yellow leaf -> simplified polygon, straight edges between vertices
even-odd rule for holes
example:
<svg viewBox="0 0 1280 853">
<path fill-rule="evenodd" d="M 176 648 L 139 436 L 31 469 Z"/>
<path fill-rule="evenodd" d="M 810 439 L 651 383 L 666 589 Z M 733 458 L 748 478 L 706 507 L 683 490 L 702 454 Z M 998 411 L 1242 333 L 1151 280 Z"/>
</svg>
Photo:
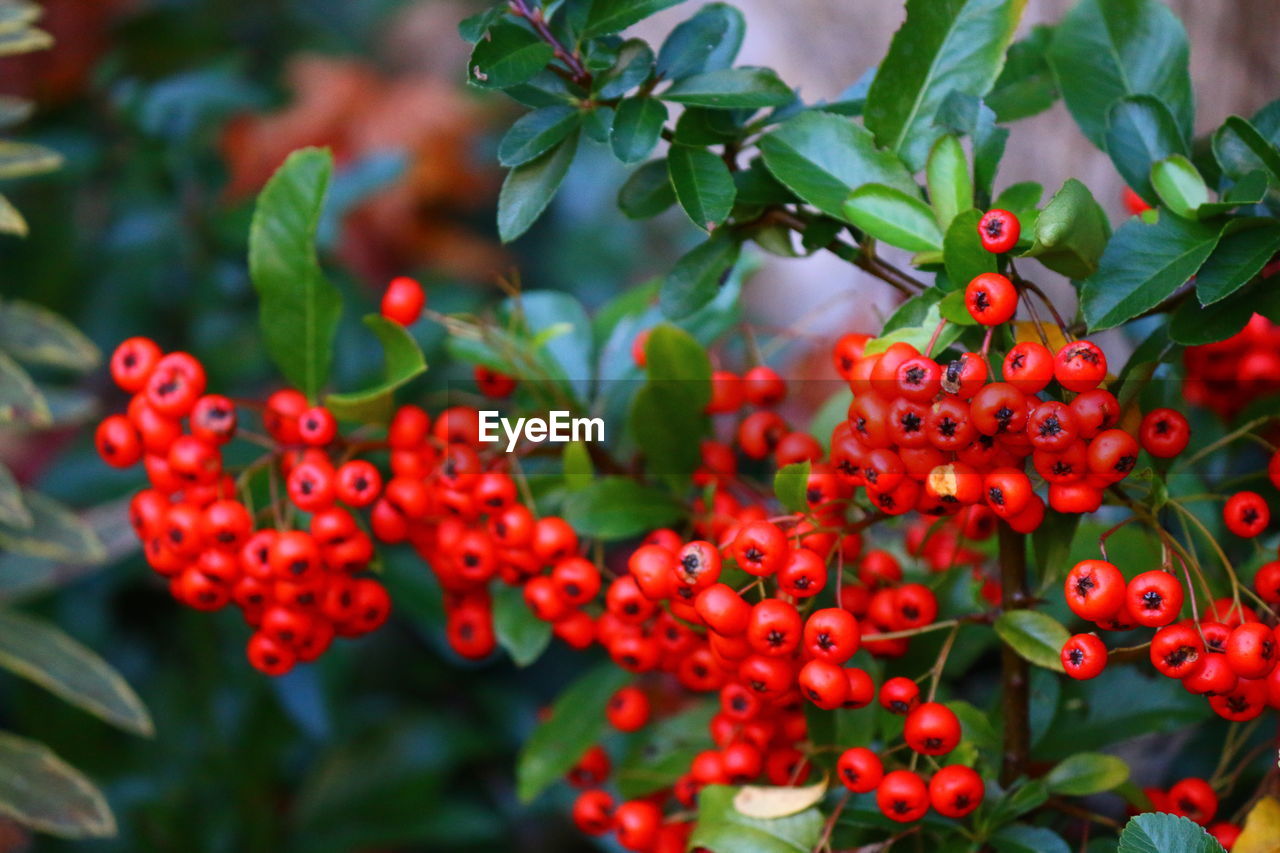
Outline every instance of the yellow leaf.
<svg viewBox="0 0 1280 853">
<path fill-rule="evenodd" d="M 741 815 L 759 819 L 777 819 L 801 812 L 819 802 L 827 790 L 828 780 L 825 778 L 818 783 L 803 787 L 770 787 L 744 786 L 733 799 L 733 806 Z"/>
<path fill-rule="evenodd" d="M 1048 348 L 1055 353 L 1068 342 L 1061 328 L 1057 324 L 1044 322 L 1039 324 L 1047 343 Z M 1014 325 L 1014 336 L 1016 344 L 1031 340 L 1040 344 L 1044 342 L 1036 329 L 1037 324 L 1029 321 L 1016 321 Z"/>
<path fill-rule="evenodd" d="M 1233 853 L 1280 853 L 1280 801 L 1273 797 L 1267 796 L 1258 801 L 1250 811 L 1246 818 L 1243 830 L 1232 848 Z"/>
</svg>

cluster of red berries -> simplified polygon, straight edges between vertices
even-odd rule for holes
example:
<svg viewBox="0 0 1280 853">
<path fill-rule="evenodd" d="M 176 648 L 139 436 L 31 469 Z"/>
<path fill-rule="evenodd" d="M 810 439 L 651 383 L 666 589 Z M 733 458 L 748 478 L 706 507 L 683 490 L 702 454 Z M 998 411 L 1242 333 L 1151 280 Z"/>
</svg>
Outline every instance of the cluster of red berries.
<svg viewBox="0 0 1280 853">
<path fill-rule="evenodd" d="M 322 407 L 310 407 L 301 393 L 281 391 L 268 398 L 261 416 L 264 428 L 282 450 L 273 460 L 286 482 L 289 502 L 311 518 L 305 530 L 263 526 L 240 498 L 240 488 L 223 467 L 223 447 L 239 430 L 237 405 L 224 396 L 206 393 L 206 374 L 200 362 L 184 352 L 165 353 L 150 339 L 134 338 L 121 343 L 111 358 L 111 374 L 121 389 L 133 395 L 125 413 L 107 416 L 96 429 L 96 448 L 107 463 L 120 468 L 143 462 L 150 486 L 133 497 L 129 517 L 151 568 L 168 579 L 170 592 L 180 603 L 209 612 L 235 603 L 254 630 L 247 649 L 250 662 L 265 673 L 283 674 L 297 662 L 315 660 L 337 636 L 354 637 L 370 632 L 386 621 L 390 606 L 389 595 L 377 580 L 361 575 L 374 556 L 374 544 L 350 511 L 377 498 L 382 478 L 373 464 L 357 459 L 335 462 L 333 456 L 345 452 L 333 415 Z"/>
<path fill-rule="evenodd" d="M 1183 356 L 1185 372 L 1183 393 L 1188 403 L 1207 407 L 1226 420 L 1232 418 L 1246 406 L 1260 397 L 1280 391 L 1280 327 L 1261 315 L 1255 314 L 1242 331 L 1220 342 L 1185 348 Z"/>
<path fill-rule="evenodd" d="M 1217 599 L 1199 619 L 1179 619 L 1185 600 L 1183 584 L 1171 572 L 1159 569 L 1142 572 L 1128 581 L 1114 563 L 1091 558 L 1074 565 L 1064 583 L 1067 604 L 1076 615 L 1093 623 L 1102 631 L 1128 631 L 1141 626 L 1156 629 L 1149 645 L 1149 657 L 1156 670 L 1167 677 L 1179 679 L 1188 692 L 1206 696 L 1212 709 L 1226 720 L 1241 721 L 1257 718 L 1267 707 L 1280 708 L 1280 626 L 1265 625 L 1253 608 L 1229 598 Z M 1106 666 L 1109 651 L 1096 633 L 1082 633 L 1069 638 L 1060 655 L 1068 676 L 1079 679 L 1095 678 Z M 1255 579 L 1257 594 L 1268 604 L 1280 603 L 1280 560 L 1264 566 Z"/>
<path fill-rule="evenodd" d="M 1201 825 L 1228 850 L 1232 849 L 1242 830 L 1237 824 L 1224 821 L 1214 822 L 1219 806 L 1218 796 L 1208 781 L 1197 777 L 1189 777 L 1176 782 L 1166 790 L 1153 787 L 1144 788 L 1143 792 L 1152 805 L 1152 810 L 1185 817 Z"/>
</svg>

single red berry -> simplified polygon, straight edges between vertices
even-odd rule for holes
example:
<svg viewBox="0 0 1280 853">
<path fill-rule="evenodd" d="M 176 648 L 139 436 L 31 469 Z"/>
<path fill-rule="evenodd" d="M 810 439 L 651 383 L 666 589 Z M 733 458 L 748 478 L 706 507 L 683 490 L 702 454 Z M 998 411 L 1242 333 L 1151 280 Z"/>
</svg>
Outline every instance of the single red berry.
<svg viewBox="0 0 1280 853">
<path fill-rule="evenodd" d="M 1043 345 L 1034 341 L 1025 341 L 1017 344 L 1009 350 L 1002 364 L 1002 375 L 1005 381 L 1027 395 L 1035 394 L 1047 387 L 1054 375 L 1054 361 L 1052 353 Z"/>
<path fill-rule="evenodd" d="M 1219 800 L 1211 785 L 1202 778 L 1191 777 L 1181 780 L 1170 787 L 1167 794 L 1167 806 L 1171 813 L 1188 818 L 1201 825 L 1207 825 L 1217 813 Z"/>
<path fill-rule="evenodd" d="M 905 716 L 918 705 L 920 692 L 918 684 L 910 679 L 903 677 L 894 677 L 884 682 L 881 686 L 879 693 L 879 699 L 881 706 L 892 713 Z"/>
<path fill-rule="evenodd" d="M 1064 586 L 1066 601 L 1069 607 L 1077 616 L 1095 622 L 1110 618 L 1118 612 L 1124 604 L 1126 589 L 1125 579 L 1117 567 L 1107 561 L 1088 559 L 1076 564 L 1067 575 Z"/>
<path fill-rule="evenodd" d="M 1176 456 L 1185 449 L 1190 439 L 1190 427 L 1186 417 L 1179 412 L 1166 408 L 1159 408 L 1149 412 L 1143 417 L 1139 431 L 1140 443 L 1147 452 L 1158 458 L 1170 458 Z"/>
<path fill-rule="evenodd" d="M 743 379 L 730 371 L 722 370 L 717 370 L 712 372 L 711 381 L 711 397 L 706 410 L 708 414 L 725 414 L 739 411 L 743 406 L 745 394 Z"/>
<path fill-rule="evenodd" d="M 770 408 L 781 402 L 786 397 L 786 383 L 779 374 L 768 366 L 760 365 L 750 369 L 744 374 L 742 381 L 745 398 L 748 403 L 759 408 Z"/>
<path fill-rule="evenodd" d="M 1149 653 L 1152 664 L 1160 672 L 1168 677 L 1182 679 L 1193 675 L 1203 666 L 1206 653 L 1198 632 L 1188 624 L 1178 623 L 1160 628 L 1153 636 Z"/>
<path fill-rule="evenodd" d="M 947 765 L 937 771 L 930 780 L 928 786 L 930 802 L 935 810 L 945 817 L 959 820 L 974 811 L 981 803 L 985 794 L 985 784 L 981 776 L 971 768 L 963 765 Z"/>
<path fill-rule="evenodd" d="M 1062 649 L 1061 660 L 1068 676 L 1080 680 L 1090 679 L 1099 675 L 1106 666 L 1107 658 L 1107 651 L 1101 640 L 1095 634 L 1077 634 L 1069 639 Z"/>
<path fill-rule="evenodd" d="M 1079 430 L 1076 414 L 1068 405 L 1054 400 L 1038 403 L 1028 418 L 1026 432 L 1028 439 L 1037 451 L 1062 452 L 1077 442 Z"/>
<path fill-rule="evenodd" d="M 815 659 L 806 663 L 801 669 L 797 678 L 797 683 L 802 694 L 817 707 L 827 711 L 842 707 L 848 697 L 849 684 L 843 670 L 837 665 L 825 660 Z"/>
<path fill-rule="evenodd" d="M 606 717 L 613 727 L 624 732 L 634 732 L 644 727 L 649 721 L 651 710 L 648 696 L 637 687 L 629 686 L 620 689 L 611 697 L 606 707 Z"/>
<path fill-rule="evenodd" d="M 303 412 L 298 419 L 298 432 L 303 443 L 312 446 L 319 447 L 329 444 L 337 435 L 337 424 L 335 416 L 324 406 L 315 406 Z"/>
<path fill-rule="evenodd" d="M 918 706 L 907 715 L 904 724 L 904 740 L 913 751 L 923 754 L 936 756 L 951 752 L 959 743 L 961 736 L 961 728 L 958 719 L 953 711 L 945 705 L 935 702 L 928 702 Z"/>
<path fill-rule="evenodd" d="M 1259 622 L 1253 621 L 1244 623 L 1232 630 L 1226 645 L 1226 659 L 1232 670 L 1241 678 L 1260 679 L 1268 676 L 1275 667 L 1280 650 L 1277 646 L 1276 636 L 1269 627 Z"/>
<path fill-rule="evenodd" d="M 149 338 L 135 337 L 124 340 L 113 352 L 110 363 L 110 370 L 112 378 L 121 389 L 131 394 L 139 392 L 145 388 L 150 375 L 162 357 L 163 353 L 159 346 Z"/>
<path fill-rule="evenodd" d="M 205 395 L 197 400 L 190 414 L 191 433 L 198 438 L 212 444 L 224 444 L 234 436 L 237 428 L 237 415 L 234 405 L 230 399 L 221 395 Z"/>
<path fill-rule="evenodd" d="M 1081 340 L 1066 345 L 1058 351 L 1054 364 L 1054 376 L 1062 387 L 1075 392 L 1085 392 L 1094 389 L 1105 379 L 1107 371 L 1107 363 L 1105 355 L 1098 346 L 1087 340 Z"/>
<path fill-rule="evenodd" d="M 662 819 L 662 814 L 658 807 L 648 800 L 634 800 L 620 804 L 614 812 L 613 821 L 618 843 L 626 850 L 642 853 L 651 850 L 656 843 Z"/>
<path fill-rule="evenodd" d="M 1269 523 L 1270 517 L 1269 507 L 1264 498 L 1255 492 L 1242 491 L 1234 494 L 1227 500 L 1223 512 L 1224 523 L 1231 532 L 1241 537 L 1252 538 L 1263 532 Z"/>
<path fill-rule="evenodd" d="M 844 750 L 837 763 L 837 773 L 841 782 L 846 788 L 855 793 L 867 793 L 876 789 L 884 775 L 883 764 L 878 755 L 866 747 L 856 747 Z"/>
<path fill-rule="evenodd" d="M 426 302 L 426 297 L 422 286 L 412 278 L 401 276 L 392 279 L 383 295 L 381 309 L 382 316 L 403 326 L 409 326 L 415 323 L 420 317 Z"/>
<path fill-rule="evenodd" d="M 1133 469 L 1136 464 L 1140 450 L 1137 442 L 1129 433 L 1119 429 L 1109 429 L 1100 433 L 1089 442 L 1086 457 L 1090 472 L 1108 483 L 1118 482 L 1126 477 Z"/>
<path fill-rule="evenodd" d="M 853 615 L 843 608 L 824 608 L 813 612 L 806 621 L 803 634 L 803 642 L 805 650 L 812 658 L 825 660 L 835 664 L 842 664 L 856 653 L 860 644 L 860 636 L 857 621 Z"/>
<path fill-rule="evenodd" d="M 585 834 L 593 836 L 603 835 L 612 828 L 613 799 L 608 793 L 602 790 L 595 789 L 586 791 L 579 795 L 573 805 L 571 815 L 576 827 Z"/>
<path fill-rule="evenodd" d="M 909 770 L 895 770 L 885 775 L 876 790 L 876 802 L 881 811 L 886 817 L 899 822 L 910 822 L 921 819 L 927 812 L 930 804 L 929 794 L 925 783 L 919 775 Z"/>
<path fill-rule="evenodd" d="M 999 209 L 991 209 L 982 216 L 978 225 L 978 232 L 982 246 L 986 251 L 996 254 L 1002 254 L 1011 251 L 1017 243 L 1020 235 L 1020 224 L 1018 218 L 1011 212 Z"/>
<path fill-rule="evenodd" d="M 1129 609 L 1138 624 L 1150 627 L 1158 627 L 1169 624 L 1177 618 L 1184 600 L 1184 592 L 1180 583 L 1173 575 L 1161 570 L 1151 570 L 1135 576 L 1127 585 L 1126 598 Z"/>
<path fill-rule="evenodd" d="M 509 396 L 515 389 L 517 383 L 514 378 L 482 365 L 475 365 L 473 369 L 473 378 L 481 393 L 485 396 L 494 399 L 500 399 Z"/>
<path fill-rule="evenodd" d="M 144 448 L 142 439 L 138 431 L 126 416 L 118 415 L 107 416 L 98 426 L 95 433 L 95 445 L 100 456 L 110 466 L 120 468 L 132 466 L 142 459 Z"/>
<path fill-rule="evenodd" d="M 976 277 L 967 285 L 965 293 L 965 303 L 971 317 L 978 323 L 988 326 L 998 325 L 1008 321 L 1015 315 L 1018 299 L 1016 289 L 1008 278 L 997 273 L 983 273 Z"/>
</svg>

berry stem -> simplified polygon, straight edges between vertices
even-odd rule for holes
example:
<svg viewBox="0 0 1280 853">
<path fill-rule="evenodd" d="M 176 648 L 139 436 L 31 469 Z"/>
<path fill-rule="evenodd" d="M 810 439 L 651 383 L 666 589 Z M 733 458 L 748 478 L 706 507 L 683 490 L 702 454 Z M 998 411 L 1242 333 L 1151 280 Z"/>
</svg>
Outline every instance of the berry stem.
<svg viewBox="0 0 1280 853">
<path fill-rule="evenodd" d="M 1009 645 L 1005 643 L 1002 647 L 1002 705 L 1004 729 L 1003 757 L 1000 778 L 1001 784 L 1008 786 L 1024 773 L 1030 757 L 1029 705 L 1030 701 L 1028 663 Z M 1002 520 L 998 525 L 999 561 L 1001 573 L 1003 605 L 1006 611 L 1024 607 L 1028 598 L 1027 585 L 1025 535 L 1016 532 Z"/>
<path fill-rule="evenodd" d="M 573 82 L 588 88 L 592 77 L 576 54 L 570 51 L 557 39 L 548 26 L 540 8 L 530 6 L 526 0 L 509 0 L 509 8 L 513 14 L 526 20 L 531 24 L 542 40 L 552 47 L 555 52 L 555 57 L 561 60 L 568 68 Z"/>
</svg>

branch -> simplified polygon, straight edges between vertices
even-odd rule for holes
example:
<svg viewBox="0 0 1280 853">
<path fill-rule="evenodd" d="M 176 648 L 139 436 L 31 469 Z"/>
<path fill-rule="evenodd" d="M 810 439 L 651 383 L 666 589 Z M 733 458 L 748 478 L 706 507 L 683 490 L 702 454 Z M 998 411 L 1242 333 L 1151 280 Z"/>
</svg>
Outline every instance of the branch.
<svg viewBox="0 0 1280 853">
<path fill-rule="evenodd" d="M 539 7 L 531 7 L 527 0 L 509 0 L 508 7 L 513 14 L 528 21 L 543 41 L 553 47 L 555 57 L 561 60 L 568 67 L 573 82 L 589 88 L 592 77 L 576 54 L 568 50 L 551 31 Z"/>
<path fill-rule="evenodd" d="M 1000 783 L 1007 786 L 1024 773 L 1030 756 L 1029 704 L 1030 700 L 1028 663 L 1007 644 L 1002 646 L 1002 704 L 1004 735 L 1003 756 Z M 1027 589 L 1025 536 L 1016 532 L 1002 520 L 998 525 L 999 548 L 999 560 L 1002 584 L 1002 598 L 1005 611 L 1025 607 L 1029 597 Z"/>
<path fill-rule="evenodd" d="M 891 264 L 856 246 L 835 238 L 823 248 L 887 283 L 906 295 L 911 296 L 928 289 L 927 285 Z M 806 221 L 794 213 L 783 208 L 772 208 L 767 210 L 754 222 L 779 224 L 799 233 L 803 233 L 809 225 Z"/>
</svg>

